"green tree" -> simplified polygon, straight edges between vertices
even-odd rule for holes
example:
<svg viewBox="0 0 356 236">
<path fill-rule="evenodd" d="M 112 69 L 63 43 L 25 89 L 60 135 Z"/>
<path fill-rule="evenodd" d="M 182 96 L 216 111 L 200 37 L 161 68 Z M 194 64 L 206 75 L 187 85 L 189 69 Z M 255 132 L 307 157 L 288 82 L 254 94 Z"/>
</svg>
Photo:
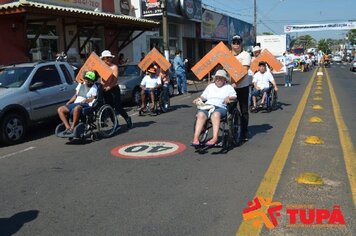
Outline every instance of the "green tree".
<svg viewBox="0 0 356 236">
<path fill-rule="evenodd" d="M 330 54 L 331 52 L 328 41 L 327 39 L 321 39 L 320 41 L 319 39 L 318 46 L 318 50 L 320 50 L 324 52 L 325 53 Z"/>
<path fill-rule="evenodd" d="M 351 43 L 351 44 L 355 45 L 356 43 L 356 29 L 351 29 L 353 30 L 349 30 L 347 34 L 348 39 Z"/>
<path fill-rule="evenodd" d="M 312 48 L 316 47 L 317 42 L 312 36 L 308 35 L 302 35 L 295 39 L 295 41 L 293 43 L 293 47 L 299 47 L 301 46 L 305 48 L 305 49 Z"/>
<path fill-rule="evenodd" d="M 268 32 L 263 32 L 262 35 L 274 35 L 274 33 Z"/>
</svg>

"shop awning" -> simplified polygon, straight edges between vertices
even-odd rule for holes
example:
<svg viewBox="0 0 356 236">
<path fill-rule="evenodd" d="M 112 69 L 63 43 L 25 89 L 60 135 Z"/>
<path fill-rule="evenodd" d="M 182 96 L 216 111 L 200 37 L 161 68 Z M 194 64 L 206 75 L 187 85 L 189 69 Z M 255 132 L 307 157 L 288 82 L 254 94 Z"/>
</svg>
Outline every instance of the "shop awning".
<svg viewBox="0 0 356 236">
<path fill-rule="evenodd" d="M 23 0 L 19 1 L 0 5 L 0 15 L 6 15 L 26 13 L 33 13 L 38 14 L 55 16 L 62 17 L 68 17 L 79 18 L 85 20 L 93 20 L 99 22 L 104 22 L 108 24 L 119 24 L 125 27 L 130 27 L 131 29 L 142 30 L 150 30 L 159 27 L 160 23 L 155 21 L 144 19 L 137 18 L 130 16 L 107 13 L 81 9 L 77 8 L 67 7 L 34 2 Z"/>
</svg>

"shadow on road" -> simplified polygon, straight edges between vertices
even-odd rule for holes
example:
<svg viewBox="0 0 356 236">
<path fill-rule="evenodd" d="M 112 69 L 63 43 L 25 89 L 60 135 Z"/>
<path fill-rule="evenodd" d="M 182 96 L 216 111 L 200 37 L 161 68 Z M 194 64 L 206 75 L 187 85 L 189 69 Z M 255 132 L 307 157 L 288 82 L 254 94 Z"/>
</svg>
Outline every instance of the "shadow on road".
<svg viewBox="0 0 356 236">
<path fill-rule="evenodd" d="M 264 124 L 260 125 L 252 125 L 248 127 L 248 129 L 250 134 L 250 138 L 251 138 L 256 135 L 262 133 L 267 133 L 268 131 L 269 130 L 273 128 L 274 127 L 269 124 Z"/>
<path fill-rule="evenodd" d="M 171 106 L 169 112 L 174 111 L 181 108 L 188 108 L 192 107 L 192 106 L 184 104 L 180 104 L 182 105 L 175 105 Z"/>
<path fill-rule="evenodd" d="M 40 211 L 36 210 L 28 210 L 30 211 L 26 211 L 17 213 L 9 218 L 0 218 L 0 235 L 4 236 L 8 236 L 12 235 L 16 233 L 22 228 L 25 223 L 32 221 L 36 219 Z"/>
</svg>

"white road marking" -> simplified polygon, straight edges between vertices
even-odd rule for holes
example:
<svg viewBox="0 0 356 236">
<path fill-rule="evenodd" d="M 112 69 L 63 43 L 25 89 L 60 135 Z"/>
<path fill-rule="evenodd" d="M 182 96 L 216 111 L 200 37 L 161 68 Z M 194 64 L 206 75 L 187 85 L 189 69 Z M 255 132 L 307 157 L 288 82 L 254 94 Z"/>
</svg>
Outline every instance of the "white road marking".
<svg viewBox="0 0 356 236">
<path fill-rule="evenodd" d="M 4 159 L 9 157 L 14 156 L 21 153 L 35 149 L 35 147 L 28 147 L 28 148 L 12 153 L 4 155 L 5 156 L 0 156 L 0 159 Z"/>
</svg>

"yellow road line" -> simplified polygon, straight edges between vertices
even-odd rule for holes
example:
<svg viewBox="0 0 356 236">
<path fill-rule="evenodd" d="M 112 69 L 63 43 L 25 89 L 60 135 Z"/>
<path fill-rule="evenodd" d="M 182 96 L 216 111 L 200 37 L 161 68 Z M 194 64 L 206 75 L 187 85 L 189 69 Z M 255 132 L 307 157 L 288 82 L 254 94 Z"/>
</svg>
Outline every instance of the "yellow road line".
<svg viewBox="0 0 356 236">
<path fill-rule="evenodd" d="M 291 120 L 287 129 L 283 137 L 282 141 L 277 150 L 263 178 L 255 195 L 265 198 L 273 198 L 276 188 L 280 178 L 281 173 L 283 169 L 296 134 L 307 100 L 311 90 L 312 86 L 317 70 L 315 70 L 307 86 L 299 104 L 295 113 Z M 259 227 L 255 227 L 252 225 L 252 221 L 242 221 L 236 234 L 238 236 L 260 235 L 259 234 L 263 225 Z"/>
<path fill-rule="evenodd" d="M 338 130 L 339 136 L 340 141 L 343 152 L 344 158 L 348 179 L 349 179 L 352 196 L 354 206 L 356 207 L 356 153 L 350 136 L 342 115 L 339 103 L 337 98 L 331 81 L 327 70 L 325 69 L 327 81 L 329 86 L 330 95 L 334 114 Z"/>
</svg>

